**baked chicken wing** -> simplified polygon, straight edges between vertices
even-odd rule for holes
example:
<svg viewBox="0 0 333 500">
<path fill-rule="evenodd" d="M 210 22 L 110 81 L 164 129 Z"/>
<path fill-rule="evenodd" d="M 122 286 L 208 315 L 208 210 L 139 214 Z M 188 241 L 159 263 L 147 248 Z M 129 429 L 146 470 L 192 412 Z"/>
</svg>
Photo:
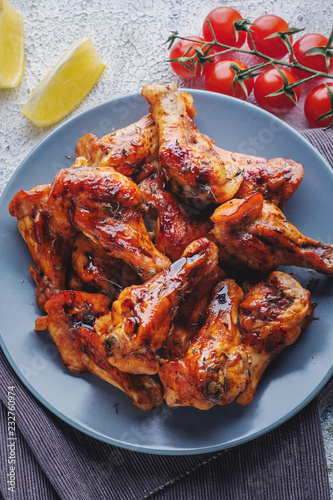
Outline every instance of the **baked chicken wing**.
<svg viewBox="0 0 333 500">
<path fill-rule="evenodd" d="M 170 361 L 162 366 L 159 373 L 164 388 L 166 404 L 170 406 L 193 406 L 202 410 L 207 410 L 216 404 L 223 405 L 231 402 L 245 389 L 249 373 L 249 365 L 248 354 L 241 341 L 241 336 L 238 325 L 238 308 L 243 296 L 241 288 L 232 280 L 227 279 L 217 285 L 207 311 L 207 318 L 203 326 L 192 341 L 183 358 Z"/>
<path fill-rule="evenodd" d="M 245 405 L 251 402 L 256 392 L 257 385 L 270 361 L 276 357 L 285 347 L 294 343 L 303 329 L 307 328 L 312 316 L 313 307 L 310 301 L 310 292 L 306 290 L 292 277 L 282 272 L 274 271 L 263 281 L 248 289 L 246 296 L 239 306 L 239 323 L 242 334 L 242 341 L 251 358 L 250 373 L 246 388 L 237 398 L 238 403 Z"/>
<path fill-rule="evenodd" d="M 44 303 L 66 287 L 66 275 L 70 258 L 70 253 L 71 241 L 66 241 L 60 236 L 53 236 L 49 233 L 47 220 L 43 216 L 43 208 L 49 194 L 50 189 L 50 185 L 40 185 L 29 191 L 22 190 L 16 193 L 9 206 L 9 210 L 10 214 L 18 219 L 18 228 L 28 247 L 34 262 L 29 268 L 32 277 L 37 284 L 36 291 L 36 296 L 37 302 L 41 310 L 44 310 Z"/>
<path fill-rule="evenodd" d="M 290 159 L 280 158 L 276 158 L 269 160 L 262 158 L 249 155 L 232 152 L 224 150 L 214 145 L 215 150 L 223 161 L 233 162 L 243 173 L 242 183 L 234 197 L 239 198 L 245 198 L 256 192 L 260 192 L 266 201 L 273 203 L 283 209 L 285 203 L 297 189 L 303 178 L 304 170 L 303 165 Z"/>
<path fill-rule="evenodd" d="M 203 276 L 194 288 L 192 293 L 186 295 L 180 305 L 172 324 L 168 335 L 163 345 L 161 357 L 167 360 L 182 358 L 189 346 L 191 340 L 198 332 L 202 326 L 205 320 L 207 311 L 207 306 L 211 299 L 214 288 L 218 283 L 226 277 L 224 271 L 217 265 L 212 271 Z"/>
<path fill-rule="evenodd" d="M 174 195 L 167 190 L 166 181 L 163 172 L 159 171 L 142 181 L 139 185 L 146 207 L 157 211 L 157 219 L 155 233 L 155 246 L 160 252 L 164 253 L 173 261 L 179 259 L 187 246 L 193 241 L 202 237 L 206 237 L 211 238 L 210 232 L 213 226 L 208 216 L 197 214 L 188 214 L 178 201 Z"/>
<path fill-rule="evenodd" d="M 162 345 L 169 331 L 172 320 L 183 297 L 193 289 L 197 282 L 217 265 L 217 246 L 205 238 L 193 242 L 189 245 L 180 259 L 172 264 L 168 269 L 155 276 L 141 285 L 128 287 L 122 292 L 112 306 L 111 313 L 111 325 L 109 334 L 105 341 L 109 362 L 123 371 L 134 373 L 156 374 L 159 367 L 156 352 Z"/>
<path fill-rule="evenodd" d="M 145 161 L 151 161 L 157 157 L 158 145 L 158 140 L 156 128 L 150 114 L 142 118 L 137 122 L 126 127 L 112 132 L 100 139 L 98 139 L 96 135 L 88 134 L 79 139 L 75 151 L 76 157 L 85 157 L 91 167 L 112 167 L 119 172 L 128 176 L 135 175 Z"/>
<path fill-rule="evenodd" d="M 130 397 L 135 405 L 145 410 L 151 410 L 163 403 L 163 395 L 161 386 L 150 377 L 146 375 L 135 375 L 122 372 L 108 363 L 105 349 L 103 345 L 103 339 L 107 333 L 110 322 L 109 299 L 105 295 L 93 294 L 75 291 L 63 291 L 45 304 L 47 315 L 37 319 L 35 327 L 37 331 L 48 330 L 59 350 L 64 364 L 73 372 L 78 373 L 89 371 L 123 391 Z"/>
<path fill-rule="evenodd" d="M 113 301 L 117 298 L 122 289 L 133 284 L 141 284 L 138 276 L 133 269 L 128 266 L 122 261 L 112 257 L 99 245 L 80 232 L 76 237 L 73 244 L 72 255 L 72 273 L 69 282 L 69 289 L 86 291 L 105 294 Z"/>
<path fill-rule="evenodd" d="M 270 271 L 279 265 L 304 267 L 312 269 L 329 276 L 333 276 L 333 245 L 322 243 L 307 237 L 300 233 L 297 228 L 288 221 L 278 207 L 265 201 L 260 193 L 255 193 L 245 199 L 236 199 L 230 200 L 216 209 L 211 218 L 214 224 L 213 234 L 219 246 L 221 261 L 233 264 L 241 263 L 253 269 L 264 271 Z"/>
<path fill-rule="evenodd" d="M 214 203 L 221 203 L 232 198 L 239 188 L 242 181 L 242 172 L 233 162 L 223 161 L 214 149 L 213 142 L 206 136 L 200 132 L 188 114 L 182 97 L 175 84 L 164 85 L 160 84 L 150 84 L 143 87 L 142 95 L 146 98 L 151 107 L 151 113 L 157 128 L 159 139 L 159 160 L 166 177 L 171 181 L 172 187 L 185 201 L 192 202 L 196 200 L 205 204 Z"/>
<path fill-rule="evenodd" d="M 113 257 L 120 259 L 136 270 L 143 280 L 147 279 L 158 272 L 168 267 L 170 263 L 169 259 L 155 248 L 147 232 L 141 215 L 137 209 L 142 200 L 141 194 L 137 185 L 129 178 L 108 167 L 80 167 L 63 169 L 55 176 L 44 210 L 50 229 L 54 235 L 60 235 L 65 238 L 72 238 L 79 231 L 86 235 Z"/>
<path fill-rule="evenodd" d="M 135 177 L 141 174 L 143 164 L 157 159 L 158 151 L 158 139 L 156 127 L 151 115 L 152 114 L 148 114 L 136 122 L 124 128 L 113 131 L 100 139 L 98 139 L 96 135 L 88 134 L 79 139 L 75 151 L 76 157 L 85 157 L 90 165 L 94 167 L 98 166 L 103 167 L 105 166 L 112 167 L 119 172 L 125 175 Z M 182 92 L 181 97 L 187 112 L 193 118 L 195 115 L 195 110 L 193 106 L 193 97 L 186 92 Z"/>
</svg>

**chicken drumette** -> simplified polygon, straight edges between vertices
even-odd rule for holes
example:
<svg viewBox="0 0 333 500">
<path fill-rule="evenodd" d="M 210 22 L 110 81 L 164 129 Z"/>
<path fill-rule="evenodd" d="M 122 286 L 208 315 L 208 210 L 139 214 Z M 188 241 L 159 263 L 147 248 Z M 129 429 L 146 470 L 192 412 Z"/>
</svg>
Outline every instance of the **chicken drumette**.
<svg viewBox="0 0 333 500">
<path fill-rule="evenodd" d="M 216 287 L 207 311 L 207 318 L 203 326 L 192 341 L 183 358 L 170 361 L 162 366 L 159 373 L 164 388 L 166 403 L 170 406 L 193 406 L 202 410 L 207 410 L 216 404 L 223 405 L 231 402 L 245 389 L 249 373 L 249 365 L 248 354 L 242 343 L 238 323 L 238 307 L 243 297 L 243 293 L 240 287 L 232 280 L 228 279 L 219 283 Z"/>
<path fill-rule="evenodd" d="M 180 305 L 172 324 L 168 335 L 164 342 L 161 355 L 163 359 L 170 360 L 180 358 L 185 354 L 189 346 L 191 339 L 194 338 L 202 326 L 206 317 L 207 311 L 207 306 L 211 299 L 214 288 L 218 283 L 226 277 L 224 271 L 217 265 L 211 272 L 206 274 L 197 284 L 194 288 L 191 294 L 186 295 Z"/>
<path fill-rule="evenodd" d="M 169 259 L 155 248 L 147 232 L 141 215 L 137 208 L 142 201 L 142 197 L 138 186 L 129 178 L 108 167 L 82 167 L 62 169 L 56 176 L 52 184 L 44 209 L 45 217 L 47 217 L 50 230 L 54 235 L 60 235 L 66 239 L 72 238 L 77 232 L 81 232 L 90 238 L 112 256 L 122 260 L 135 269 L 144 280 L 171 265 Z"/>
<path fill-rule="evenodd" d="M 303 179 L 304 171 L 303 165 L 290 159 L 280 158 L 268 159 L 227 151 L 215 146 L 213 147 L 223 161 L 233 162 L 242 171 L 243 179 L 239 189 L 234 197 L 239 198 L 245 198 L 256 192 L 260 192 L 266 201 L 270 202 L 278 206 L 282 209 L 285 203 L 296 190 Z"/>
<path fill-rule="evenodd" d="M 150 377 L 146 375 L 135 375 L 122 372 L 108 363 L 103 342 L 108 330 L 110 322 L 109 299 L 105 295 L 93 294 L 75 291 L 63 291 L 47 302 L 45 308 L 47 315 L 37 319 L 35 327 L 36 331 L 48 330 L 59 350 L 64 364 L 72 371 L 76 373 L 82 373 L 88 371 L 94 374 L 125 392 L 132 400 L 135 405 L 145 410 L 151 410 L 163 403 L 163 395 L 161 386 Z"/>
<path fill-rule="evenodd" d="M 248 288 L 245 299 L 241 303 L 239 307 L 239 323 L 242 334 L 242 343 L 247 350 L 251 359 L 250 374 L 246 388 L 237 398 L 238 403 L 246 405 L 252 401 L 259 381 L 268 364 L 286 347 L 296 341 L 302 330 L 308 327 L 313 311 L 313 307 L 310 301 L 310 292 L 306 290 L 292 277 L 282 272 L 273 271 L 266 280 Z"/>
<path fill-rule="evenodd" d="M 256 270 L 267 271 L 274 269 L 280 265 L 304 267 L 313 269 L 321 273 L 333 276 L 333 245 L 322 243 L 307 237 L 300 233 L 297 228 L 290 223 L 276 206 L 265 201 L 260 193 L 255 193 L 245 199 L 233 199 L 217 208 L 211 218 L 214 224 L 213 235 L 218 243 L 222 262 L 233 264 L 242 264 Z"/>
<path fill-rule="evenodd" d="M 109 362 L 125 372 L 153 374 L 157 373 L 159 367 L 156 352 L 162 345 L 170 329 L 171 324 L 182 298 L 193 289 L 197 282 L 207 273 L 211 272 L 217 265 L 217 245 L 204 238 L 195 241 L 189 245 L 180 259 L 172 264 L 168 269 L 155 276 L 141 285 L 128 287 L 122 292 L 112 306 L 111 313 L 111 323 L 109 335 L 105 341 Z"/>
<path fill-rule="evenodd" d="M 160 370 L 160 378 L 164 387 L 166 403 L 171 406 L 193 406 L 200 409 L 208 409 L 217 404 L 224 405 L 234 400 L 243 405 L 249 404 L 254 396 L 259 380 L 270 362 L 286 347 L 296 341 L 302 330 L 307 327 L 311 319 L 313 307 L 310 301 L 310 293 L 301 286 L 294 278 L 279 271 L 273 271 L 267 279 L 253 286 L 246 285 L 246 295 L 244 301 L 242 289 L 232 280 L 226 280 L 219 283 L 215 289 L 212 300 L 208 307 L 206 321 L 191 343 L 183 357 L 163 364 Z"/>
<path fill-rule="evenodd" d="M 48 222 L 43 215 L 43 208 L 49 195 L 50 185 L 40 185 L 29 191 L 19 191 L 12 200 L 9 206 L 9 210 L 10 214 L 18 219 L 18 228 L 28 247 L 34 262 L 29 268 L 32 277 L 37 284 L 36 293 L 37 302 L 41 310 L 43 310 L 45 302 L 62 290 L 66 289 L 66 275 L 70 258 L 70 253 L 71 241 L 66 241 L 59 235 L 54 236 L 49 233 L 48 226 Z"/>
<path fill-rule="evenodd" d="M 72 262 L 72 272 L 69 281 L 69 285 L 70 289 L 102 293 L 109 296 L 112 301 L 116 299 L 123 288 L 133 284 L 140 284 L 140 281 L 135 271 L 119 259 L 113 258 L 99 245 L 80 232 L 76 237 L 73 244 L 71 264 Z"/>
<path fill-rule="evenodd" d="M 144 85 L 142 94 L 150 104 L 153 118 L 157 128 L 159 139 L 159 160 L 166 177 L 171 181 L 173 190 L 179 194 L 185 201 L 199 201 L 205 204 L 213 203 L 222 203 L 231 198 L 238 190 L 242 181 L 242 171 L 232 162 L 222 160 L 214 149 L 213 141 L 199 131 L 193 121 L 188 114 L 180 92 L 174 84 L 165 85 L 158 84 L 154 85 Z"/>
<path fill-rule="evenodd" d="M 156 127 L 151 115 L 152 114 L 148 114 L 136 122 L 124 128 L 113 131 L 100 139 L 98 139 L 96 135 L 88 134 L 79 139 L 75 151 L 76 157 L 85 157 L 90 165 L 94 167 L 99 166 L 108 166 L 113 168 L 124 175 L 136 177 L 141 172 L 144 162 L 149 162 L 157 159 L 158 149 L 158 139 Z M 193 97 L 186 92 L 182 92 L 181 97 L 187 112 L 192 119 L 195 115 L 195 110 L 193 106 Z"/>
</svg>

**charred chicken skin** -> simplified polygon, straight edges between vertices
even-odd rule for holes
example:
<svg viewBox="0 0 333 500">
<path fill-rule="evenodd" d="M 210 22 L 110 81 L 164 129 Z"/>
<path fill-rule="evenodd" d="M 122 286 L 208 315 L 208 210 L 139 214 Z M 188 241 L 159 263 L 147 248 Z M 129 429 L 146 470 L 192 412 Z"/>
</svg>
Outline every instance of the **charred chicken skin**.
<svg viewBox="0 0 333 500">
<path fill-rule="evenodd" d="M 108 329 L 110 321 L 109 299 L 104 295 L 73 291 L 63 291 L 45 304 L 46 316 L 37 319 L 35 327 L 36 331 L 48 329 L 59 350 L 64 364 L 73 372 L 78 373 L 89 371 L 123 391 L 130 397 L 135 405 L 145 410 L 151 410 L 163 403 L 163 395 L 161 386 L 150 377 L 146 375 L 135 375 L 122 372 L 108 363 L 103 341 Z"/>
<path fill-rule="evenodd" d="M 99 167 L 93 168 L 85 166 L 80 168 L 63 169 L 56 176 L 52 184 L 44 211 L 49 223 L 50 230 L 56 235 L 60 235 L 65 238 L 72 238 L 79 231 L 86 235 L 113 257 L 120 259 L 135 269 L 138 274 L 145 280 L 169 266 L 170 262 L 168 258 L 157 250 L 149 237 L 141 215 L 137 208 L 142 200 L 140 190 L 132 180 L 108 167 Z"/>
<path fill-rule="evenodd" d="M 214 149 L 213 141 L 199 131 L 187 112 L 186 107 L 180 93 L 174 84 L 165 85 L 158 84 L 154 85 L 144 85 L 142 94 L 147 100 L 151 107 L 151 113 L 157 128 L 159 139 L 159 160 L 163 171 L 167 179 L 171 181 L 173 190 L 188 202 L 198 201 L 205 204 L 214 203 L 221 203 L 233 197 L 239 188 L 242 181 L 242 175 L 240 169 L 231 162 L 222 161 Z"/>
<path fill-rule="evenodd" d="M 322 243 L 307 237 L 300 233 L 297 228 L 290 223 L 276 206 L 265 201 L 260 193 L 255 193 L 245 199 L 240 200 L 236 199 L 231 200 L 217 208 L 211 218 L 214 224 L 213 234 L 219 246 L 221 261 L 233 264 L 242 264 L 256 270 L 269 271 L 275 268 L 279 265 L 304 267 L 312 269 L 329 276 L 333 276 L 333 245 Z"/>
<path fill-rule="evenodd" d="M 232 401 L 245 389 L 249 373 L 250 364 L 247 351 L 242 344 L 241 336 L 238 326 L 238 308 L 243 296 L 241 288 L 232 280 L 226 280 L 219 283 L 215 289 L 212 300 L 208 306 L 207 319 L 187 350 L 183 358 L 171 361 L 162 366 L 159 373 L 164 388 L 166 403 L 170 406 L 193 406 L 202 410 L 207 410 L 216 404 L 224 405 Z"/>
<path fill-rule="evenodd" d="M 210 232 L 213 226 L 208 216 L 197 214 L 188 214 L 178 201 L 174 195 L 167 190 L 166 181 L 163 172 L 156 172 L 149 177 L 142 181 L 139 185 L 145 205 L 149 209 L 156 210 L 158 214 L 155 233 L 155 246 L 160 252 L 164 253 L 173 261 L 179 259 L 187 246 L 193 241 L 202 237 L 207 237 L 211 238 Z"/>
<path fill-rule="evenodd" d="M 276 357 L 285 347 L 294 343 L 303 329 L 307 328 L 312 316 L 313 307 L 310 301 L 310 292 L 304 289 L 293 277 L 278 271 L 273 271 L 267 279 L 248 289 L 245 298 L 239 306 L 239 323 L 242 334 L 243 345 L 247 350 L 251 359 L 250 374 L 246 388 L 237 398 L 237 402 L 243 405 L 247 405 L 251 402 L 256 391 L 257 385 L 270 361 Z"/>
<path fill-rule="evenodd" d="M 191 291 L 204 274 L 209 273 L 217 264 L 217 246 L 205 238 L 193 242 L 189 245 L 180 259 L 172 264 L 167 270 L 158 274 L 141 285 L 126 288 L 112 305 L 110 330 L 104 344 L 108 352 L 109 363 L 124 371 L 131 373 L 139 373 L 154 374 L 158 372 L 159 365 L 156 352 L 162 345 L 170 329 L 171 324 L 182 298 Z"/>
<path fill-rule="evenodd" d="M 37 284 L 36 293 L 37 302 L 41 310 L 44 310 L 45 302 L 62 290 L 66 289 L 66 275 L 70 259 L 70 251 L 71 241 L 66 241 L 60 236 L 54 236 L 49 233 L 47 222 L 43 216 L 43 208 L 49 194 L 50 185 L 40 185 L 29 191 L 19 191 L 14 197 L 10 204 L 9 209 L 10 214 L 18 219 L 18 228 L 28 247 L 34 262 L 29 268 L 31 276 Z"/>
</svg>

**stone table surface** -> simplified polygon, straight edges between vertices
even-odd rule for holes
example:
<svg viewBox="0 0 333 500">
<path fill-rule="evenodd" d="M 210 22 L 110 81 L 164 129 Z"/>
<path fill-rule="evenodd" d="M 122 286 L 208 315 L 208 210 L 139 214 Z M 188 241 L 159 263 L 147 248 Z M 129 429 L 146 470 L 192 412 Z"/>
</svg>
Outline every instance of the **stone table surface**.
<svg viewBox="0 0 333 500">
<path fill-rule="evenodd" d="M 144 83 L 160 81 L 173 81 L 181 86 L 203 88 L 203 82 L 189 83 L 180 80 L 172 72 L 167 61 L 168 52 L 164 43 L 171 32 L 176 30 L 183 36 L 201 34 L 202 23 L 207 13 L 222 3 L 217 1 L 203 2 L 199 0 L 138 0 L 134 1 L 120 0 L 12 0 L 13 4 L 24 14 L 26 59 L 23 79 L 17 89 L 0 90 L 0 193 L 22 161 L 38 143 L 53 131 L 57 125 L 38 129 L 20 113 L 20 109 L 32 91 L 73 42 L 79 38 L 90 37 L 108 66 L 98 83 L 84 101 L 70 116 L 74 116 L 104 101 L 130 93 L 140 92 Z M 333 9 L 332 0 L 322 0 L 318 3 L 311 0 L 261 0 L 255 1 L 235 0 L 231 2 L 227 0 L 221 4 L 233 6 L 244 16 L 252 20 L 265 13 L 277 14 L 284 18 L 290 26 L 304 27 L 307 32 L 319 32 L 328 36 L 332 27 Z M 332 380 L 320 394 L 321 420 L 327 458 L 332 499 L 333 495 L 333 386 Z M 301 107 L 283 118 L 298 130 L 307 128 Z"/>
</svg>

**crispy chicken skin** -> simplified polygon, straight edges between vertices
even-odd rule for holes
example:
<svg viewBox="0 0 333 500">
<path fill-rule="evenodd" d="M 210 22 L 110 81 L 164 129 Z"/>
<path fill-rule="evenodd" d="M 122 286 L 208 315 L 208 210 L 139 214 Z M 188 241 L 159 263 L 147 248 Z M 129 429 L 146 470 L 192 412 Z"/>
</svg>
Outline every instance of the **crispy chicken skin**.
<svg viewBox="0 0 333 500">
<path fill-rule="evenodd" d="M 247 351 L 241 343 L 241 336 L 238 326 L 238 307 L 243 297 L 242 289 L 232 280 L 228 279 L 219 283 L 215 288 L 212 300 L 208 307 L 207 318 L 203 326 L 191 343 L 183 358 L 171 361 L 162 366 L 159 374 L 164 388 L 166 404 L 170 406 L 193 406 L 202 410 L 207 410 L 216 404 L 223 405 L 230 403 L 245 389 L 249 373 L 248 369 L 250 365 Z"/>
<path fill-rule="evenodd" d="M 162 345 L 170 329 L 171 323 L 184 294 L 190 293 L 200 279 L 217 265 L 217 245 L 204 238 L 195 241 L 188 246 L 181 258 L 164 271 L 155 276 L 141 285 L 128 287 L 122 292 L 112 306 L 110 332 L 105 341 L 109 362 L 123 371 L 131 373 L 139 373 L 154 374 L 158 372 L 158 361 L 156 352 Z"/>
<path fill-rule="evenodd" d="M 200 214 L 188 214 L 178 201 L 174 195 L 167 190 L 166 181 L 163 172 L 159 171 L 142 181 L 139 185 L 146 207 L 152 209 L 156 210 L 158 215 L 157 220 L 155 236 L 155 246 L 160 252 L 164 253 L 173 261 L 179 259 L 187 246 L 193 241 L 202 237 L 206 237 L 211 238 L 210 232 L 213 227 L 209 217 L 200 216 Z"/>
<path fill-rule="evenodd" d="M 242 334 L 243 344 L 251 358 L 250 375 L 246 388 L 237 398 L 237 402 L 243 405 L 249 404 L 256 392 L 257 385 L 270 361 L 276 357 L 285 347 L 294 343 L 300 335 L 302 329 L 307 328 L 312 316 L 313 307 L 310 301 L 310 292 L 306 290 L 292 277 L 282 272 L 275 271 L 265 280 L 248 289 L 245 299 L 239 305 L 239 323 Z"/>
<path fill-rule="evenodd" d="M 222 161 L 214 149 L 213 142 L 206 136 L 198 131 L 196 126 L 186 111 L 186 107 L 180 93 L 175 84 L 164 85 L 160 84 L 143 86 L 142 95 L 146 98 L 151 107 L 151 113 L 157 128 L 159 139 L 159 160 L 166 177 L 171 180 L 173 190 L 179 194 L 185 201 L 190 202 L 195 200 L 205 204 L 214 203 L 221 203 L 232 198 L 239 188 L 242 181 L 241 171 L 232 162 Z"/>
<path fill-rule="evenodd" d="M 129 178 L 108 167 L 99 167 L 93 168 L 84 166 L 77 168 L 62 169 L 56 176 L 52 184 L 49 196 L 44 209 L 50 228 L 54 235 L 60 235 L 67 239 L 73 237 L 79 230 L 102 247 L 111 256 L 122 260 L 135 269 L 143 281 L 169 266 L 170 260 L 155 248 L 147 232 L 141 215 L 137 209 L 142 200 L 141 192 L 136 184 Z"/>
<path fill-rule="evenodd" d="M 90 165 L 94 167 L 99 166 L 108 166 L 127 176 L 136 176 L 141 170 L 141 165 L 145 162 L 149 162 L 157 159 L 158 151 L 158 139 L 156 127 L 151 115 L 152 114 L 148 114 L 136 122 L 124 128 L 113 131 L 100 139 L 95 135 L 91 134 L 87 134 L 78 141 L 75 152 L 76 157 L 85 157 Z M 182 92 L 181 97 L 188 113 L 192 119 L 195 115 L 195 110 L 193 104 L 193 97 L 186 92 Z"/>
<path fill-rule="evenodd" d="M 69 281 L 69 288 L 75 290 L 84 290 L 107 295 L 112 301 L 116 299 L 123 288 L 133 284 L 139 284 L 140 280 L 134 270 L 128 266 L 122 261 L 112 257 L 99 245 L 92 240 L 81 233 L 76 236 L 73 246 L 71 263 L 73 271 Z"/>
<path fill-rule="evenodd" d="M 56 175 L 51 185 L 50 192 L 44 209 L 49 220 L 50 230 L 65 237 L 73 237 L 77 232 L 77 228 L 75 224 L 75 213 L 78 208 L 83 207 L 89 202 L 89 210 L 94 205 L 98 204 L 108 209 L 111 215 L 115 213 L 118 208 L 135 208 L 141 203 L 142 199 L 140 191 L 137 186 L 132 180 L 125 176 L 108 167 L 102 167 L 94 168 L 88 167 L 84 158 L 77 158 L 72 167 L 61 169 Z"/>
<path fill-rule="evenodd" d="M 236 264 L 240 263 L 257 270 L 270 271 L 279 265 L 304 267 L 316 270 L 321 273 L 333 276 L 333 245 L 322 243 L 307 237 L 300 233 L 297 228 L 290 223 L 276 206 L 265 201 L 260 193 L 255 193 L 244 199 L 234 199 L 229 201 L 217 208 L 211 218 L 214 224 L 213 234 L 219 246 L 221 261 Z"/>
<path fill-rule="evenodd" d="M 18 228 L 28 247 L 34 262 L 29 268 L 32 277 L 37 284 L 36 291 L 36 296 L 37 302 L 41 310 L 44 310 L 45 302 L 62 290 L 66 288 L 66 277 L 70 256 L 70 241 L 65 241 L 59 236 L 53 236 L 49 234 L 47 223 L 43 216 L 42 209 L 48 196 L 50 188 L 49 185 L 40 185 L 29 191 L 22 190 L 16 193 L 9 206 L 9 210 L 10 214 L 18 219 Z"/>
<path fill-rule="evenodd" d="M 123 391 L 130 397 L 135 405 L 145 410 L 151 410 L 163 403 L 163 395 L 161 386 L 150 377 L 145 375 L 135 375 L 122 372 L 108 363 L 105 350 L 102 341 L 107 331 L 110 321 L 109 300 L 105 295 L 93 294 L 71 291 L 63 291 L 46 303 L 45 308 L 48 315 L 37 319 L 35 329 L 40 330 L 48 329 L 60 352 L 64 364 L 72 371 L 78 373 L 89 371 Z"/>
<path fill-rule="evenodd" d="M 196 335 L 202 326 L 206 316 L 207 305 L 209 304 L 214 289 L 217 284 L 226 277 L 224 271 L 217 265 L 213 270 L 205 275 L 196 285 L 191 293 L 186 295 L 180 305 L 170 329 L 169 333 L 163 345 L 161 357 L 167 360 L 182 358 L 188 349 L 191 339 Z"/>
<path fill-rule="evenodd" d="M 140 168 L 141 164 L 157 157 L 158 145 L 158 140 L 156 128 L 150 114 L 140 119 L 139 121 L 124 128 L 114 131 L 99 139 L 94 134 L 87 134 L 78 141 L 75 152 L 76 157 L 84 157 L 88 160 L 88 164 L 94 167 L 112 167 L 120 173 L 130 176 L 136 173 Z"/>
<path fill-rule="evenodd" d="M 261 193 L 265 200 L 274 204 L 283 209 L 285 203 L 297 189 L 303 178 L 304 174 L 304 168 L 301 164 L 289 159 L 281 158 L 276 158 L 269 160 L 263 158 L 227 151 L 220 148 L 214 145 L 215 150 L 223 161 L 233 162 L 239 169 L 243 171 L 243 179 L 239 189 L 234 197 L 239 198 L 245 198 L 257 191 Z"/>
</svg>

